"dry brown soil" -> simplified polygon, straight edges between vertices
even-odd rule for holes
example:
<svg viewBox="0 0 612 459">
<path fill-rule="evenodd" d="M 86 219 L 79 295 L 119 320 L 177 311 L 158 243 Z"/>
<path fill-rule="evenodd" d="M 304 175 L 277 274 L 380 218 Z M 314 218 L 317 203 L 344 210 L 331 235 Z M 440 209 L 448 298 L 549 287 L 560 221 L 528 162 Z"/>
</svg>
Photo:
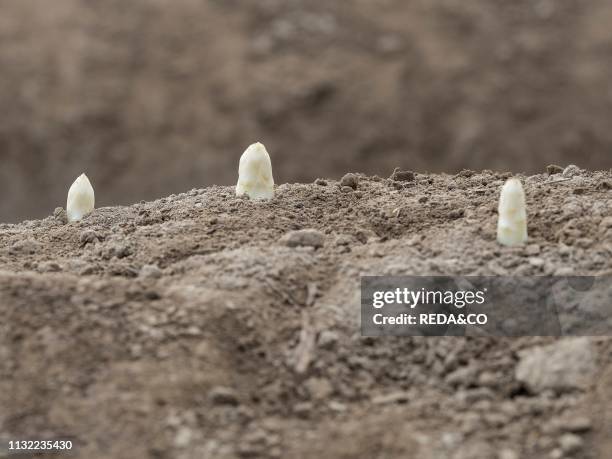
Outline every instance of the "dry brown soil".
<svg viewBox="0 0 612 459">
<path fill-rule="evenodd" d="M 236 197 L 231 187 L 211 187 L 125 207 L 98 208 L 81 222 L 68 224 L 61 208 L 45 219 L 0 226 L 0 439 L 72 437 L 77 449 L 73 457 L 92 459 L 185 458 L 405 458 L 428 459 L 609 458 L 612 447 L 612 341 L 608 338 L 587 338 L 595 353 L 596 371 L 585 385 L 566 391 L 532 391 L 515 376 L 520 351 L 558 341 L 552 338 L 443 337 L 365 338 L 359 334 L 359 279 L 362 274 L 528 275 L 612 273 L 612 173 L 577 171 L 567 177 L 542 175 L 522 176 L 528 198 L 530 243 L 520 248 L 503 248 L 494 241 L 498 190 L 509 174 L 465 171 L 457 175 L 416 174 L 411 182 L 361 175 L 356 189 L 342 188 L 336 180 L 280 185 L 272 202 L 255 202 Z M 289 247 L 282 238 L 289 231 L 312 228 L 324 237 L 324 247 Z"/>
</svg>

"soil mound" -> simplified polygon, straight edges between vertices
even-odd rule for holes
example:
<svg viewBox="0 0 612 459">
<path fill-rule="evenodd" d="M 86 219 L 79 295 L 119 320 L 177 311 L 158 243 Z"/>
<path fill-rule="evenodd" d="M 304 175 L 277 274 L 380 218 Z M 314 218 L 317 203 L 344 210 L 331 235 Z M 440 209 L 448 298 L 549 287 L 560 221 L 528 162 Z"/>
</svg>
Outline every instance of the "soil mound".
<svg viewBox="0 0 612 459">
<path fill-rule="evenodd" d="M 609 338 L 563 339 L 564 359 L 558 359 L 557 340 L 548 338 L 362 338 L 359 333 L 359 276 L 364 274 L 527 275 L 612 273 L 612 173 L 573 169 L 567 177 L 545 174 L 522 177 L 529 207 L 529 244 L 519 248 L 500 247 L 495 240 L 497 197 L 508 174 L 465 171 L 457 175 L 413 174 L 396 170 L 392 179 L 353 174 L 350 187 L 333 180 L 279 185 L 271 202 L 255 202 L 236 197 L 233 188 L 215 186 L 129 206 L 99 208 L 80 222 L 67 224 L 61 208 L 45 219 L 0 225 L 0 438 L 33 439 L 71 437 L 82 458 L 343 458 L 354 457 L 477 458 L 604 457 L 611 450 L 612 342 Z M 531 367 L 545 372 L 547 355 L 569 368 L 562 392 L 545 389 L 546 374 L 532 383 Z M 572 383 L 572 365 L 587 365 L 570 356 L 592 356 L 593 380 Z"/>
</svg>

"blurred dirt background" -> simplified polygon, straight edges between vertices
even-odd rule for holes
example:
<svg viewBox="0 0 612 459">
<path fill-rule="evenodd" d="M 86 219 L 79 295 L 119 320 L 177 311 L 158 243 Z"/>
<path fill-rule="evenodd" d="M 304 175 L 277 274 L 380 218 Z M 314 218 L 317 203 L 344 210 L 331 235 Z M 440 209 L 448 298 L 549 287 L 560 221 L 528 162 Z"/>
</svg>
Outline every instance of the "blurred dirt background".
<svg viewBox="0 0 612 459">
<path fill-rule="evenodd" d="M 235 180 L 239 154 L 253 141 L 260 140 L 269 146 L 278 182 L 309 181 L 318 176 L 338 176 L 350 169 L 387 176 L 395 165 L 421 171 L 457 171 L 463 168 L 538 172 L 548 163 L 574 164 L 593 169 L 610 168 L 612 153 L 612 4 L 606 0 L 579 2 L 572 0 L 358 0 L 331 2 L 323 0 L 53 0 L 0 0 L 0 221 L 13 221 L 49 215 L 53 208 L 64 203 L 67 187 L 84 170 L 93 181 L 99 205 L 126 204 L 212 184 L 230 184 Z"/>
</svg>

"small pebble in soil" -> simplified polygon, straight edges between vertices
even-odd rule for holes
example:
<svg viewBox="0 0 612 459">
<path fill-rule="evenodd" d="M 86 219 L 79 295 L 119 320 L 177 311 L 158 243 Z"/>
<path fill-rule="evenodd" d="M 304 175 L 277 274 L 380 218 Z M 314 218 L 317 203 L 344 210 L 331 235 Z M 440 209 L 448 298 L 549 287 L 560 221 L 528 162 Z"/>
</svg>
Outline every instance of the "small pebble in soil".
<svg viewBox="0 0 612 459">
<path fill-rule="evenodd" d="M 330 330 L 324 330 L 319 335 L 317 343 L 320 348 L 325 349 L 331 349 L 335 346 L 339 339 L 338 333 Z"/>
<path fill-rule="evenodd" d="M 288 232 L 280 240 L 282 244 L 291 247 L 311 247 L 318 248 L 323 247 L 325 240 L 324 234 L 317 230 L 313 229 L 303 229 Z"/>
<path fill-rule="evenodd" d="M 395 168 L 391 176 L 390 177 L 391 180 L 396 181 L 414 181 L 415 179 L 415 173 L 412 171 L 403 171 L 398 168 Z"/>
<path fill-rule="evenodd" d="M 578 175 L 581 175 L 582 171 L 578 166 L 574 165 L 569 165 L 563 170 L 562 175 L 567 178 L 571 178 Z"/>
<path fill-rule="evenodd" d="M 68 220 L 67 217 L 66 211 L 61 207 L 56 207 L 54 210 L 53 215 L 56 220 L 62 224 L 66 224 Z"/>
<path fill-rule="evenodd" d="M 550 175 L 554 175 L 563 173 L 564 170 L 563 167 L 557 165 L 551 164 L 552 165 L 548 165 L 546 169 L 549 176 Z"/>
<path fill-rule="evenodd" d="M 162 276 L 162 272 L 160 268 L 156 265 L 151 264 L 147 264 L 147 265 L 142 266 L 139 273 L 140 277 L 154 279 L 160 278 Z"/>
<path fill-rule="evenodd" d="M 498 455 L 499 459 L 518 459 L 521 457 L 514 450 L 505 448 L 507 449 L 502 449 Z"/>
<path fill-rule="evenodd" d="M 313 409 L 313 404 L 309 402 L 302 402 L 295 404 L 293 407 L 293 412 L 299 417 L 304 419 L 309 417 Z"/>
<path fill-rule="evenodd" d="M 582 448 L 584 442 L 583 442 L 582 438 L 574 434 L 569 433 L 561 436 L 559 440 L 559 444 L 562 450 L 567 454 L 574 453 Z"/>
<path fill-rule="evenodd" d="M 50 261 L 46 261 L 48 262 L 43 262 L 39 264 L 37 268 L 39 272 L 57 272 L 61 271 L 61 267 L 58 263 Z"/>
<path fill-rule="evenodd" d="M 328 398 L 333 392 L 333 388 L 331 384 L 328 379 L 319 377 L 312 377 L 304 382 L 304 386 L 307 392 L 312 399 L 319 400 L 324 400 Z"/>
<path fill-rule="evenodd" d="M 589 418 L 585 417 L 578 417 L 572 418 L 567 420 L 565 424 L 561 427 L 565 430 L 571 432 L 585 432 L 591 430 L 592 424 Z"/>
<path fill-rule="evenodd" d="M 359 179 L 357 175 L 352 173 L 346 173 L 342 178 L 340 182 L 340 186 L 343 187 L 349 187 L 353 189 L 357 188 L 359 184 Z"/>
<path fill-rule="evenodd" d="M 239 404 L 238 398 L 234 390 L 230 388 L 221 386 L 217 386 L 212 389 L 209 393 L 209 398 L 212 403 L 216 405 L 230 405 L 235 406 Z"/>
<path fill-rule="evenodd" d="M 597 185 L 596 189 L 602 191 L 612 190 L 612 181 L 604 181 L 606 180 L 602 181 Z"/>
<path fill-rule="evenodd" d="M 95 243 L 99 242 L 102 238 L 99 234 L 92 230 L 86 230 L 82 232 L 81 232 L 79 236 L 79 241 L 81 246 L 84 246 L 90 243 L 94 244 Z"/>
</svg>

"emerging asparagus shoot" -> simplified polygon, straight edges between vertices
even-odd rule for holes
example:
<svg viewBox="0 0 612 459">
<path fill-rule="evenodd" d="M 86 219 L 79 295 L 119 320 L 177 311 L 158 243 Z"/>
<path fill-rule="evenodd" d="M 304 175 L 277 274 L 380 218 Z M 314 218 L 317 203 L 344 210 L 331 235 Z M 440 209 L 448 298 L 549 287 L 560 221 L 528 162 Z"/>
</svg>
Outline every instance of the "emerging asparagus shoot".
<svg viewBox="0 0 612 459">
<path fill-rule="evenodd" d="M 527 216 L 526 211 L 525 196 L 522 185 L 519 179 L 515 178 L 511 178 L 502 187 L 499 203 L 498 212 L 498 218 L 497 239 L 500 244 L 508 246 L 514 246 L 524 244 L 527 240 Z"/>
<path fill-rule="evenodd" d="M 239 178 L 236 187 L 236 195 L 240 196 L 246 194 L 252 199 L 270 200 L 274 195 L 274 182 L 270 157 L 264 145 L 260 143 L 256 143 L 249 146 L 240 158 L 239 167 Z"/>
<path fill-rule="evenodd" d="M 66 210 L 69 223 L 80 220 L 94 209 L 95 200 L 93 188 L 88 178 L 85 174 L 81 174 L 74 182 L 71 186 L 68 192 Z"/>
</svg>

